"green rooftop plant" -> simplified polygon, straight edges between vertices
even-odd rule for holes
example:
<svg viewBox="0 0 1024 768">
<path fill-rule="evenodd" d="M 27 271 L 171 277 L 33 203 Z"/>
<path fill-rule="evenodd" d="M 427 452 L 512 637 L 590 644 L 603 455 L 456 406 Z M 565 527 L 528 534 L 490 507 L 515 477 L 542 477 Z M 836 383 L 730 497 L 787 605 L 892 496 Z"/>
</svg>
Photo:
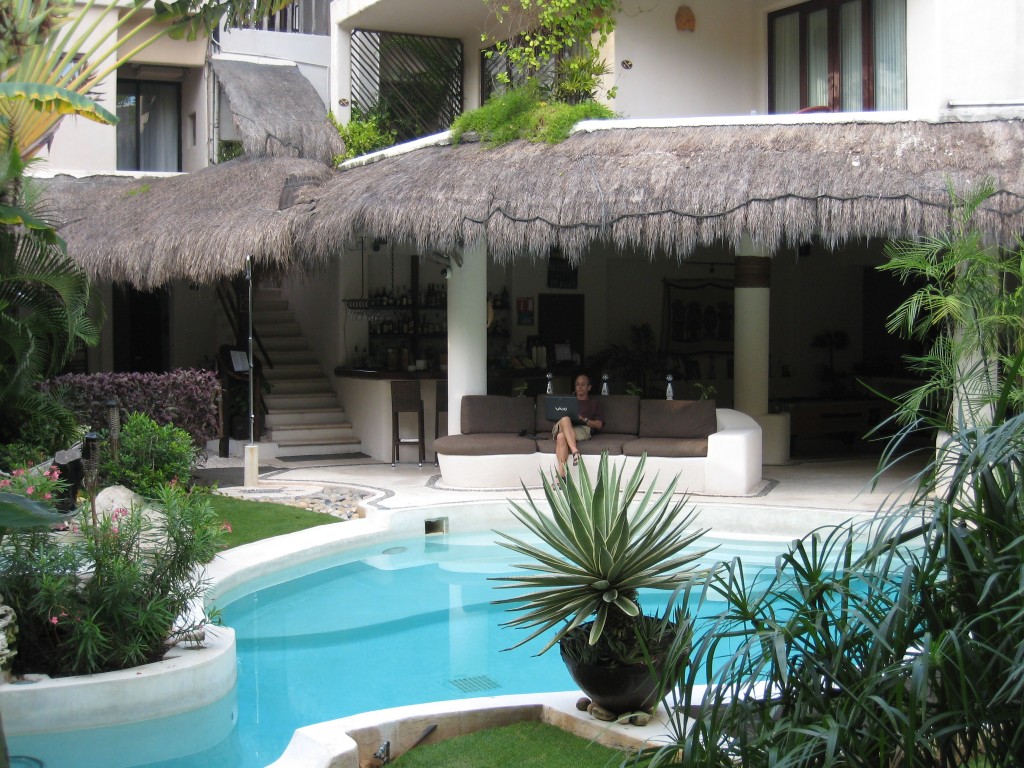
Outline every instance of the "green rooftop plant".
<svg viewBox="0 0 1024 768">
<path fill-rule="evenodd" d="M 461 114 L 452 125 L 452 140 L 457 143 L 468 133 L 475 132 L 491 148 L 520 138 L 535 142 L 557 143 L 567 138 L 575 125 L 583 119 L 608 119 L 617 116 L 609 107 L 592 100 L 574 104 L 546 99 L 536 81 L 530 81 L 523 85 L 494 95 L 481 108 Z"/>
</svg>

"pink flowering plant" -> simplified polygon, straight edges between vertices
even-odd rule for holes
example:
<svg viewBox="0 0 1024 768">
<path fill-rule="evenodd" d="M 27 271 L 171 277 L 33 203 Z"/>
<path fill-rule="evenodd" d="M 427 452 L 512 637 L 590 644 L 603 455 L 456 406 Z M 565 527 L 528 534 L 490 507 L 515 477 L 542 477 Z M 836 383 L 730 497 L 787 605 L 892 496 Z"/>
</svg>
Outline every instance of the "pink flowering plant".
<svg viewBox="0 0 1024 768">
<path fill-rule="evenodd" d="M 202 616 L 191 618 L 191 608 L 200 603 L 209 584 L 201 567 L 215 556 L 225 535 L 207 493 L 189 491 L 181 483 L 159 487 L 152 510 L 118 508 L 93 525 L 85 508 L 72 527 L 73 536 L 57 539 L 46 529 L 14 529 L 0 545 L 0 580 L 4 585 L 4 600 L 16 611 L 19 627 L 19 652 L 12 662 L 14 674 L 43 673 L 55 676 L 85 674 L 129 668 L 161 659 L 169 644 L 200 629 L 206 620 Z"/>
<path fill-rule="evenodd" d="M 0 472 L 0 543 L 10 529 L 48 527 L 62 523 L 69 517 L 55 509 L 55 500 L 67 485 L 60 479 L 59 471 L 55 466 L 45 467 L 29 467 L 17 467 L 9 474 Z"/>
<path fill-rule="evenodd" d="M 41 501 L 54 501 L 67 485 L 60 477 L 60 472 L 56 465 L 51 464 L 47 467 L 36 467 L 32 466 L 15 468 L 9 475 L 0 472 L 0 491 L 19 495 Z"/>
</svg>

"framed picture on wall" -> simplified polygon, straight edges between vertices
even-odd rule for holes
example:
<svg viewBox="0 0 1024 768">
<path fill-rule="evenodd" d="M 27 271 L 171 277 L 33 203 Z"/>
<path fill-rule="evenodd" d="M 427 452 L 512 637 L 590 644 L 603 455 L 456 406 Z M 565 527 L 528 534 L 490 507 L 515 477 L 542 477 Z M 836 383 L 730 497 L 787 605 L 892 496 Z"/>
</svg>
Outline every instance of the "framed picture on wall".
<svg viewBox="0 0 1024 768">
<path fill-rule="evenodd" d="M 665 280 L 663 289 L 662 344 L 668 351 L 678 354 L 701 354 L 725 352 L 733 352 L 734 308 L 733 283 L 727 280 L 695 279 L 691 280 Z"/>
<path fill-rule="evenodd" d="M 521 326 L 530 326 L 534 325 L 534 301 L 532 297 L 520 297 L 516 299 L 517 324 Z"/>
</svg>

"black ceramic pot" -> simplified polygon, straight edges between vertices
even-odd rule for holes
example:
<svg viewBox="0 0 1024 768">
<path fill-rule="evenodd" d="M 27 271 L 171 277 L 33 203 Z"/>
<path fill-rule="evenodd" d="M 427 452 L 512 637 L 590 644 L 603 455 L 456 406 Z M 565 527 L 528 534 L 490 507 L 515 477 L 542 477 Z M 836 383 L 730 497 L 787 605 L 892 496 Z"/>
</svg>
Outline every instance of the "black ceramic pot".
<svg viewBox="0 0 1024 768">
<path fill-rule="evenodd" d="M 610 666 L 599 664 L 587 664 L 574 660 L 560 648 L 561 656 L 571 676 L 581 690 L 596 704 L 617 715 L 642 711 L 651 712 L 658 704 L 657 696 L 658 682 L 656 677 L 646 665 Z"/>
</svg>

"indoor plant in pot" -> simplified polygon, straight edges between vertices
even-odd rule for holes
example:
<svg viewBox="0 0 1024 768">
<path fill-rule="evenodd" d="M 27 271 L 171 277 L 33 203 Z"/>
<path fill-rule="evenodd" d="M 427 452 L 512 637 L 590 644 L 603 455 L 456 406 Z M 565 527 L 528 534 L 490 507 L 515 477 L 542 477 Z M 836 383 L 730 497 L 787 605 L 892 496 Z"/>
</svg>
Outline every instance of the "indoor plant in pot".
<svg viewBox="0 0 1024 768">
<path fill-rule="evenodd" d="M 692 628 L 682 609 L 667 609 L 664 616 L 643 614 L 639 601 L 641 588 L 674 590 L 687 581 L 705 574 L 697 562 L 710 551 L 692 547 L 707 531 L 693 529 L 694 512 L 685 510 L 687 499 L 673 500 L 674 480 L 664 494 L 654 495 L 650 487 L 638 501 L 646 456 L 623 486 L 621 473 L 612 467 L 605 452 L 593 483 L 583 463 L 557 490 L 544 478 L 544 492 L 552 513 L 543 512 L 528 492 L 525 506 L 512 501 L 513 514 L 540 542 L 535 544 L 499 530 L 502 545 L 532 560 L 516 566 L 531 573 L 497 578 L 505 589 L 529 590 L 526 594 L 499 600 L 517 615 L 503 625 L 530 629 L 530 634 L 512 647 L 517 647 L 557 627 L 540 654 L 557 644 L 573 678 L 597 707 L 591 714 L 607 718 L 633 712 L 652 711 L 660 699 L 656 675 L 663 652 L 671 643 L 686 642 Z"/>
</svg>

